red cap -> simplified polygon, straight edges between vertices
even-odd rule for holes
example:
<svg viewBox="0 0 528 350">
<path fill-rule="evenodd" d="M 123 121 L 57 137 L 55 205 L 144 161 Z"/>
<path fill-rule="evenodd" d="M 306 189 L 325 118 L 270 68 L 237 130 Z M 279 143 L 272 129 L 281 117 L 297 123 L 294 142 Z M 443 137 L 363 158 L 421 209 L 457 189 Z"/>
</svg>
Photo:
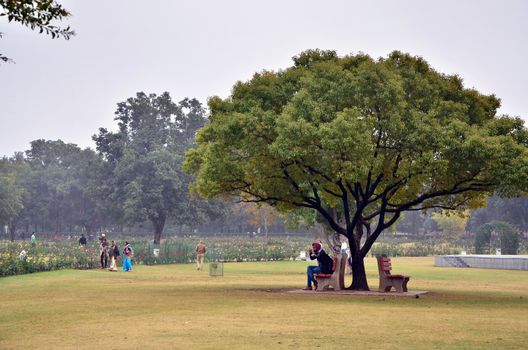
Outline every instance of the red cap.
<svg viewBox="0 0 528 350">
<path fill-rule="evenodd" d="M 319 251 L 322 247 L 320 243 L 314 242 L 316 243 L 312 243 L 312 247 L 317 251 Z"/>
</svg>

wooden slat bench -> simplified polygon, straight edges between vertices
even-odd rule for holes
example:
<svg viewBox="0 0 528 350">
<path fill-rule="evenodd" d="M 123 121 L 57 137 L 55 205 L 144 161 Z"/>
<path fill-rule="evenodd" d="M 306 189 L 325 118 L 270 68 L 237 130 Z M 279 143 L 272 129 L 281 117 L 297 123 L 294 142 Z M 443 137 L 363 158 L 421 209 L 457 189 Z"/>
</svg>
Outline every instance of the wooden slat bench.
<svg viewBox="0 0 528 350">
<path fill-rule="evenodd" d="M 314 274 L 318 284 L 317 290 L 326 290 L 330 286 L 332 286 L 334 290 L 340 290 L 344 289 L 344 276 L 347 259 L 347 254 L 340 254 L 333 258 L 333 274 L 324 274 L 320 273 Z"/>
<path fill-rule="evenodd" d="M 408 291 L 407 286 L 410 276 L 406 275 L 396 274 L 391 274 L 392 267 L 391 264 L 391 259 L 385 255 L 377 256 L 378 267 L 379 273 L 379 291 L 389 292 L 393 286 L 396 291 L 400 293 Z"/>
</svg>

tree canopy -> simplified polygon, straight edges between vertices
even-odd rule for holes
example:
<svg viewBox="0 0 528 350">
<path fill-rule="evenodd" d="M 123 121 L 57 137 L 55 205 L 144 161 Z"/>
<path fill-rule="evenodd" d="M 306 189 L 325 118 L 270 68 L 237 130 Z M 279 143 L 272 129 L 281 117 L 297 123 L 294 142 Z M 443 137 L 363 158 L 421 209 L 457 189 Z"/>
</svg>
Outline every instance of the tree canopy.
<svg viewBox="0 0 528 350">
<path fill-rule="evenodd" d="M 234 84 L 231 96 L 225 99 L 214 97 L 208 101 L 211 112 L 209 123 L 197 134 L 197 148 L 188 152 L 185 165 L 188 171 L 198 177 L 194 184 L 201 195 L 212 197 L 226 194 L 240 197 L 246 202 L 267 202 L 280 211 L 308 208 L 317 211 L 333 230 L 348 238 L 353 260 L 353 289 L 368 289 L 363 260 L 382 231 L 394 224 L 403 212 L 436 208 L 461 210 L 482 205 L 486 195 L 495 192 L 505 195 L 515 195 L 526 188 L 528 172 L 527 148 L 528 134 L 521 119 L 496 115 L 501 101 L 493 95 L 484 95 L 473 89 L 465 88 L 459 76 L 442 74 L 433 69 L 424 59 L 396 51 L 383 58 L 375 60 L 363 54 L 339 57 L 332 51 L 311 50 L 294 57 L 294 66 L 278 72 L 266 71 L 255 74 L 251 80 Z"/>
<path fill-rule="evenodd" d="M 497 196 L 493 196 L 486 199 L 486 207 L 477 209 L 473 212 L 467 226 L 468 226 L 468 230 L 475 231 L 482 225 L 494 221 L 502 221 L 507 222 L 516 226 L 522 231 L 528 231 L 528 197 L 512 198 L 501 198 Z"/>
<path fill-rule="evenodd" d="M 518 229 L 506 222 L 500 221 L 492 221 L 481 226 L 477 229 L 475 237 L 475 250 L 477 254 L 493 254 L 495 253 L 494 249 L 501 248 L 501 254 L 516 255 L 519 247 L 520 234 Z"/>
<path fill-rule="evenodd" d="M 107 162 L 106 179 L 101 182 L 103 186 L 102 195 L 115 205 L 114 211 L 123 215 L 127 222 L 136 222 L 151 221 L 154 228 L 154 240 L 159 243 L 167 219 L 171 217 L 181 222 L 186 223 L 200 220 L 201 203 L 191 200 L 188 191 L 189 176 L 180 169 L 185 151 L 193 144 L 195 131 L 205 123 L 205 111 L 200 102 L 195 99 L 187 99 L 175 104 L 167 92 L 160 95 L 140 93 L 117 106 L 116 117 L 120 129 L 115 133 L 101 128 L 99 134 L 93 137 L 97 145 L 97 149 Z"/>
</svg>

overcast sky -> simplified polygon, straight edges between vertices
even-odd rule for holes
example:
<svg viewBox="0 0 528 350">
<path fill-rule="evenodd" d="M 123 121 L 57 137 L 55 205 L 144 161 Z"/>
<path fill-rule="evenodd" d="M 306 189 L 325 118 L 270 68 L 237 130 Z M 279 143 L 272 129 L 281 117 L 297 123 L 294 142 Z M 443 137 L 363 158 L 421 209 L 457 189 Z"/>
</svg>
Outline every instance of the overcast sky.
<svg viewBox="0 0 528 350">
<path fill-rule="evenodd" d="M 55 40 L 0 17 L 0 52 L 15 60 L 16 64 L 0 64 L 0 156 L 29 149 L 29 141 L 41 138 L 75 143 L 82 147 L 94 147 L 90 137 L 101 127 L 115 129 L 114 112 L 117 104 L 139 91 L 158 94 L 168 90 L 175 101 L 194 96 L 204 103 L 209 96 L 227 97 L 236 80 L 248 80 L 254 72 L 266 69 L 277 70 L 291 65 L 291 57 L 309 48 L 334 49 L 341 55 L 362 51 L 376 58 L 398 50 L 421 56 L 440 72 L 461 75 L 467 87 L 474 87 L 482 93 L 495 94 L 502 99 L 501 113 L 528 118 L 528 1 L 461 1 L 309 1 L 269 0 L 265 1 L 219 0 L 202 1 L 150 0 L 59 0 L 73 15 L 62 23 L 70 25 L 78 34 L 70 40 Z"/>
</svg>

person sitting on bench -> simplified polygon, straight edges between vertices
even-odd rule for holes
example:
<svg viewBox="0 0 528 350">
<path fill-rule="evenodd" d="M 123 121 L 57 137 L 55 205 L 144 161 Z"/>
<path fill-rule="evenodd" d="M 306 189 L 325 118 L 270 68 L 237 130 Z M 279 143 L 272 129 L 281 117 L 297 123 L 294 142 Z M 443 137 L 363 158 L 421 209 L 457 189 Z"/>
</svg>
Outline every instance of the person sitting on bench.
<svg viewBox="0 0 528 350">
<path fill-rule="evenodd" d="M 318 263 L 318 266 L 307 266 L 307 287 L 302 290 L 312 290 L 312 282 L 316 291 L 317 289 L 317 282 L 313 274 L 321 273 L 326 274 L 332 274 L 333 272 L 332 268 L 333 264 L 333 260 L 322 248 L 321 244 L 316 242 L 312 244 L 312 248 L 308 250 L 309 254 L 311 260 L 317 259 Z"/>
</svg>

